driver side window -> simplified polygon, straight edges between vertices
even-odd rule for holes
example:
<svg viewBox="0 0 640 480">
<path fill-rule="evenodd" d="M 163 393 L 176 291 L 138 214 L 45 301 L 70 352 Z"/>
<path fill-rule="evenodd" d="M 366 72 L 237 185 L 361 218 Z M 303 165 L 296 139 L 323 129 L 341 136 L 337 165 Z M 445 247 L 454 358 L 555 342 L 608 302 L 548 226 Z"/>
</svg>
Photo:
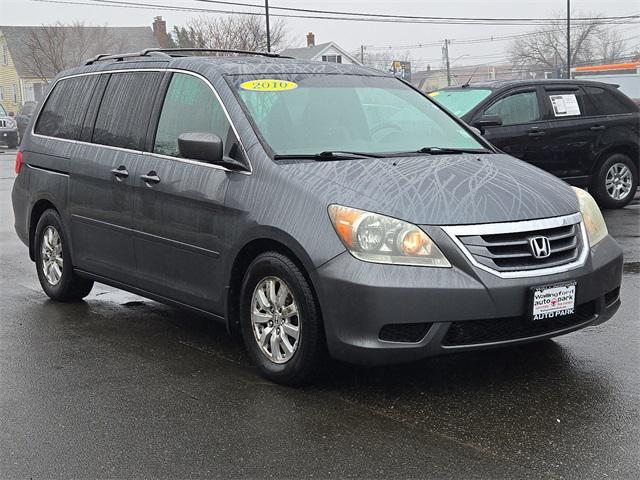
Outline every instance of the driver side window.
<svg viewBox="0 0 640 480">
<path fill-rule="evenodd" d="M 223 140 L 225 155 L 236 141 L 233 132 L 222 107 L 207 84 L 197 77 L 188 74 L 174 73 L 166 94 L 157 129 L 153 152 L 167 156 L 180 157 L 178 146 L 178 137 L 184 133 L 215 133 Z"/>
<path fill-rule="evenodd" d="M 499 100 L 485 110 L 484 115 L 498 115 L 501 117 L 503 126 L 528 123 L 541 119 L 537 94 L 534 90 L 527 92 L 521 92 L 510 95 Z"/>
</svg>

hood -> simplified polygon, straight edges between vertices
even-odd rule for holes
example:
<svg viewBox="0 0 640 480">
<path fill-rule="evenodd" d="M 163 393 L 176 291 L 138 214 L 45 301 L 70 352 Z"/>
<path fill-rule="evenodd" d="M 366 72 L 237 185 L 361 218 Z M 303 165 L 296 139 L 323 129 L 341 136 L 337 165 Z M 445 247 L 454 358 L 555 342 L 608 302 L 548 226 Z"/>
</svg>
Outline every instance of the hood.
<svg viewBox="0 0 640 480">
<path fill-rule="evenodd" d="M 316 162 L 295 162 L 281 165 L 289 176 L 305 183 L 304 187 L 328 203 L 337 203 L 402 219 L 416 224 L 433 225 L 448 225 L 519 221 L 572 214 L 580 210 L 575 193 L 565 182 L 531 165 L 504 154 L 458 154 Z"/>
</svg>

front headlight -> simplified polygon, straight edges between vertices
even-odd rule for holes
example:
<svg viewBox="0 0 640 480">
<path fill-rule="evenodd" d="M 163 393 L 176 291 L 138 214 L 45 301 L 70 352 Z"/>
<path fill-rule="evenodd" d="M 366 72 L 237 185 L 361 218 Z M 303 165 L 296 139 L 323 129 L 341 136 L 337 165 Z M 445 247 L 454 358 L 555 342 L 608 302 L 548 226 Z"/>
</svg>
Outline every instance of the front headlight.
<svg viewBox="0 0 640 480">
<path fill-rule="evenodd" d="M 596 202 L 590 194 L 584 190 L 576 187 L 572 187 L 574 190 L 578 199 L 580 211 L 587 231 L 590 248 L 595 245 L 608 235 L 608 231 L 602 214 Z"/>
<path fill-rule="evenodd" d="M 11 118 L 9 118 L 5 120 L 6 126 L 9 128 L 15 128 L 17 124 L 15 120 Z"/>
<path fill-rule="evenodd" d="M 416 266 L 451 267 L 449 262 L 429 236 L 417 226 L 404 221 L 378 214 L 333 204 L 328 209 L 330 217 L 336 232 L 345 246 L 354 257 L 367 262 Z"/>
</svg>

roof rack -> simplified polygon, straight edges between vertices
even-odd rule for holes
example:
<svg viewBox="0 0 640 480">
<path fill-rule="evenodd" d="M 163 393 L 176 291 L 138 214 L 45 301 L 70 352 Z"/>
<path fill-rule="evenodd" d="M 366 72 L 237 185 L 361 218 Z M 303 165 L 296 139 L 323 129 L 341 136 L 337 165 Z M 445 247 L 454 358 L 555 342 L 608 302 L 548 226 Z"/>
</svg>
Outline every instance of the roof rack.
<svg viewBox="0 0 640 480">
<path fill-rule="evenodd" d="M 205 52 L 218 53 L 231 53 L 245 55 L 255 55 L 276 58 L 294 58 L 287 56 L 282 56 L 278 54 L 269 52 L 262 52 L 246 50 L 224 49 L 196 48 L 148 48 L 139 52 L 135 52 L 120 54 L 99 54 L 85 61 L 84 65 L 91 65 L 99 61 L 110 60 L 120 61 L 126 58 L 155 56 L 166 57 L 175 57 L 188 56 L 184 54 L 193 53 Z"/>
</svg>

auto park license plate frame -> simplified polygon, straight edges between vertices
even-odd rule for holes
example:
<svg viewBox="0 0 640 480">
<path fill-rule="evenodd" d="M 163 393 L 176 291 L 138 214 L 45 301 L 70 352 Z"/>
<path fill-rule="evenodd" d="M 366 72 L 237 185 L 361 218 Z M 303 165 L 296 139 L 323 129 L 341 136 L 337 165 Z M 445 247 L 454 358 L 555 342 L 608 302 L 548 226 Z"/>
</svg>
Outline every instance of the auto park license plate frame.
<svg viewBox="0 0 640 480">
<path fill-rule="evenodd" d="M 575 303 L 577 287 L 577 281 L 548 285 L 540 286 L 531 288 L 529 314 L 531 321 L 551 320 L 575 313 Z"/>
</svg>

